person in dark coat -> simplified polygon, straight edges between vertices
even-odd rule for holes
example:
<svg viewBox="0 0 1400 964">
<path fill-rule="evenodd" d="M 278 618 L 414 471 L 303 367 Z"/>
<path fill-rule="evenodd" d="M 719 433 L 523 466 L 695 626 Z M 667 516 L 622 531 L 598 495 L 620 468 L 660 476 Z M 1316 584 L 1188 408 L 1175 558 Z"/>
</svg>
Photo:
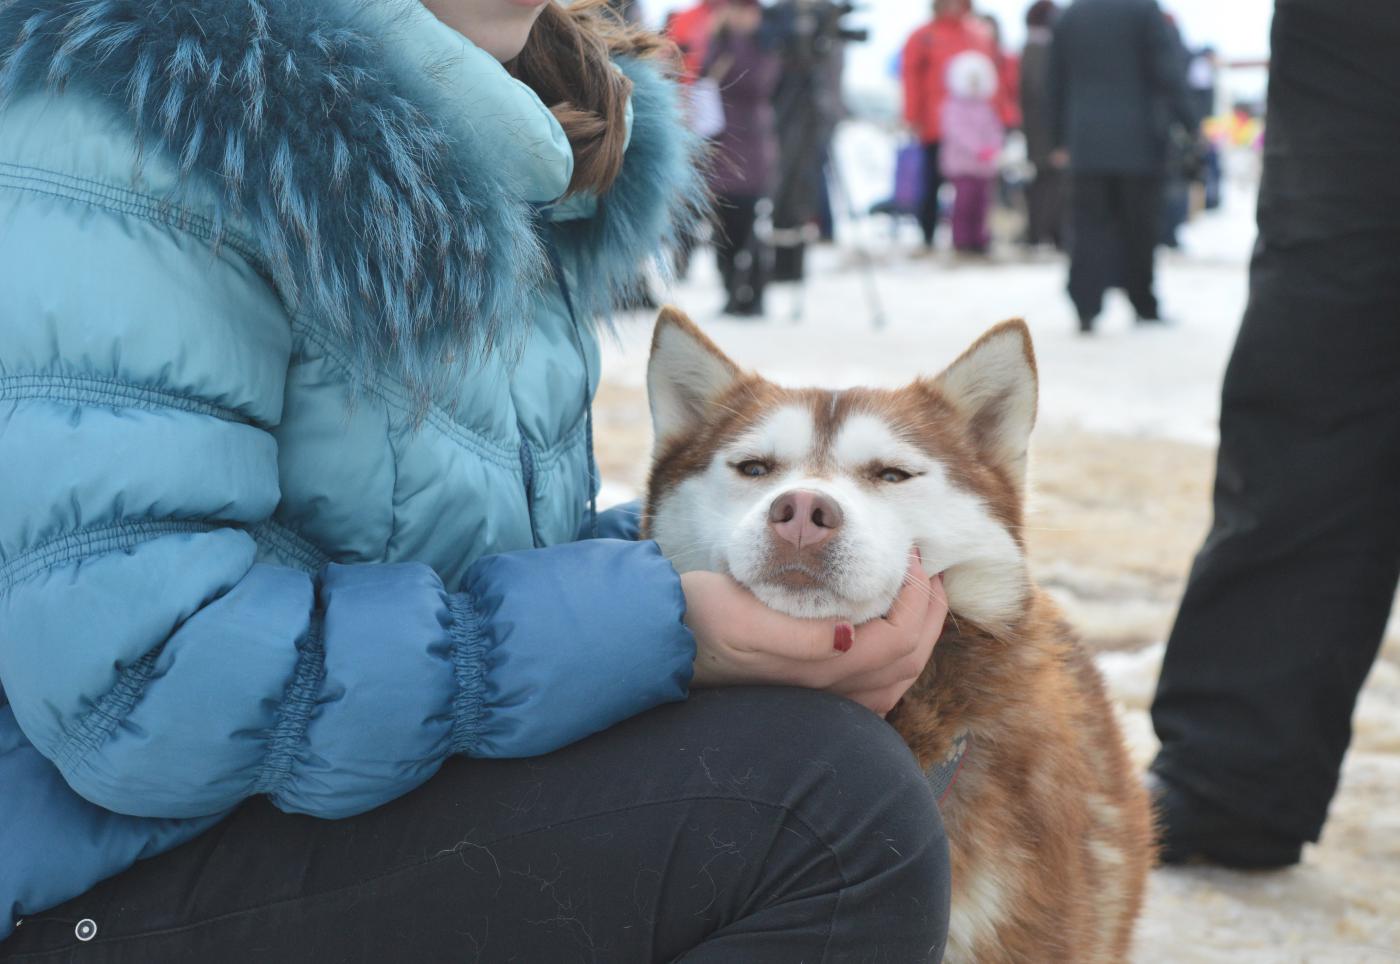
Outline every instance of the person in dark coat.
<svg viewBox="0 0 1400 964">
<path fill-rule="evenodd" d="M 1303 842 L 1318 840 L 1347 750 L 1357 695 L 1375 659 L 1400 578 L 1400 280 L 1400 184 L 1393 175 L 1400 139 L 1400 8 L 1390 4 L 1337 3 L 1333 0 L 1278 0 L 1273 21 L 1267 133 L 1248 305 L 1224 379 L 1212 528 L 1195 560 L 1168 645 L 1151 716 L 1162 747 L 1152 766 L 1166 863 L 1199 858 L 1234 867 L 1278 867 L 1298 862 Z"/>
<path fill-rule="evenodd" d="M 1187 95 L 1196 124 L 1188 127 L 1178 123 L 1169 123 L 1167 159 L 1164 178 L 1162 210 L 1158 241 L 1160 245 L 1174 249 L 1180 249 L 1179 229 L 1188 220 L 1190 209 L 1190 185 L 1200 175 L 1199 121 L 1207 115 L 1201 112 L 1198 99 L 1187 85 Z M 1189 73 L 1191 54 L 1184 41 L 1175 18 L 1166 13 L 1167 32 L 1176 58 L 1175 70 L 1186 84 Z"/>
<path fill-rule="evenodd" d="M 1195 123 L 1177 53 L 1156 0 L 1075 0 L 1058 19 L 1051 48 L 1050 79 L 1052 136 L 1058 150 L 1066 151 L 1072 178 L 1072 241 L 1069 293 L 1079 314 L 1081 332 L 1091 333 L 1107 288 L 1121 282 L 1142 323 L 1161 321 L 1154 289 L 1154 253 L 1162 207 L 1162 189 L 1170 122 L 1176 121 L 1193 130 Z"/>
<path fill-rule="evenodd" d="M 1188 68 L 1188 86 L 1196 113 L 1203 121 L 1214 116 L 1216 111 L 1219 63 L 1215 49 L 1207 44 L 1193 55 Z M 1202 136 L 1200 146 L 1200 177 L 1204 190 L 1204 208 L 1209 211 L 1218 208 L 1221 202 L 1222 173 L 1219 148 L 1212 138 Z"/>
<path fill-rule="evenodd" d="M 834 233 L 828 184 L 828 169 L 836 127 L 846 114 L 841 85 L 845 65 L 844 6 L 833 0 L 780 0 L 769 8 L 770 22 L 781 66 L 773 97 L 778 146 L 778 175 L 775 180 L 772 215 L 775 281 L 801 281 L 805 278 L 806 246 L 814 237 L 828 238 Z"/>
<path fill-rule="evenodd" d="M 1027 37 L 1021 60 L 1019 92 L 1023 131 L 1026 138 L 1028 157 L 1034 167 L 1034 175 L 1027 192 L 1028 224 L 1025 240 L 1028 245 L 1048 244 L 1061 245 L 1063 212 L 1064 172 L 1050 161 L 1055 147 L 1050 118 L 1049 69 L 1052 28 L 1060 10 L 1053 0 L 1037 0 L 1026 12 Z"/>
<path fill-rule="evenodd" d="M 715 10 L 704 75 L 714 80 L 720 89 L 724 110 L 724 127 L 716 139 L 710 186 L 715 196 L 716 248 L 718 266 L 727 294 L 724 313 L 742 317 L 762 316 L 767 256 L 754 232 L 758 204 L 771 190 L 777 150 L 772 99 L 778 78 L 779 60 L 763 24 L 763 12 L 757 0 L 729 0 Z"/>
</svg>

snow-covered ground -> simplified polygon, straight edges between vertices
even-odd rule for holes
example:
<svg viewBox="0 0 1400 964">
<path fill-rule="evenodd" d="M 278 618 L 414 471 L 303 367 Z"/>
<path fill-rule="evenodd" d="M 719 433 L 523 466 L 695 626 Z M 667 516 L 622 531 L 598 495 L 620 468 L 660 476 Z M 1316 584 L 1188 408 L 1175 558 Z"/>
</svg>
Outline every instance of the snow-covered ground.
<svg viewBox="0 0 1400 964">
<path fill-rule="evenodd" d="M 1232 184 L 1225 210 L 1199 219 L 1182 231 L 1183 251 L 1159 259 L 1159 295 L 1173 328 L 1134 328 L 1129 305 L 1113 295 L 1095 337 L 1081 338 L 1063 288 L 1066 268 L 1058 257 L 1026 258 L 1006 250 L 987 262 L 910 258 L 911 237 L 880 220 L 848 227 L 844 247 L 816 249 L 805 290 L 773 290 L 768 321 L 742 322 L 717 317 L 721 299 L 708 252 L 699 251 L 691 278 L 664 296 L 689 311 L 738 362 L 788 384 L 891 385 L 940 370 L 987 327 L 1004 317 L 1025 316 L 1034 334 L 1043 391 L 1033 464 L 1030 552 L 1037 579 L 1057 597 L 1096 652 L 1117 698 L 1133 753 L 1144 765 L 1156 747 L 1146 713 L 1182 578 L 1207 523 L 1219 385 L 1245 300 L 1247 259 L 1253 236 L 1252 201 L 1245 178 Z M 1245 874 L 1206 868 L 1156 870 L 1134 958 L 1135 962 L 1400 962 L 1400 631 L 1393 625 L 1356 717 L 1356 736 L 1324 840 L 1306 851 L 1302 866 L 1280 873 Z M 644 379 L 650 315 L 622 321 L 616 341 L 606 345 L 597 434 L 607 502 L 634 495 L 644 477 L 648 440 Z M 857 128 L 846 132 L 841 152 L 858 185 L 883 184 L 881 137 Z M 883 327 L 874 326 L 871 284 L 882 307 Z M 851 249 L 850 239 L 863 242 L 873 267 Z M 794 321 L 790 309 L 800 301 L 803 317 Z M 854 191 L 863 206 L 872 187 Z"/>
</svg>

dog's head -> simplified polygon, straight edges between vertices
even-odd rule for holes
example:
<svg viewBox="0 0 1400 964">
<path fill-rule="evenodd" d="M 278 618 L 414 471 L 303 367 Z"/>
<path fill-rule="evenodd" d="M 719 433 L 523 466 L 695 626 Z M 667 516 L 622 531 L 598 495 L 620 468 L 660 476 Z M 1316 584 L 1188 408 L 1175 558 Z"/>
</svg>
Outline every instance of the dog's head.
<svg viewBox="0 0 1400 964">
<path fill-rule="evenodd" d="M 668 307 L 657 322 L 647 378 L 655 438 L 645 529 L 681 572 L 702 569 L 728 573 L 771 607 L 796 616 L 864 621 L 886 613 L 903 582 L 911 547 L 919 548 L 926 572 L 943 572 L 952 612 L 989 628 L 1013 624 L 1025 609 L 1029 586 L 1020 533 L 1028 441 L 1036 414 L 1037 376 L 1028 329 L 1020 320 L 1004 322 L 988 332 L 941 374 L 896 390 L 832 391 L 782 388 L 736 366 L 688 318 Z"/>
</svg>

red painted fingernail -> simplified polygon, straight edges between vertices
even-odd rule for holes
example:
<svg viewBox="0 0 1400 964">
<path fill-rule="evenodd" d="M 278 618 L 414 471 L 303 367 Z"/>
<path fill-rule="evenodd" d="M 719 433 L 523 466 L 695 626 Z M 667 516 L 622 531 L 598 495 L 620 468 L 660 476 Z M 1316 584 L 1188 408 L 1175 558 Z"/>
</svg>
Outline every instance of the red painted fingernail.
<svg viewBox="0 0 1400 964">
<path fill-rule="evenodd" d="M 834 648 L 838 651 L 844 653 L 851 649 L 853 642 L 853 625 L 846 623 L 840 623 L 835 627 Z"/>
<path fill-rule="evenodd" d="M 922 565 L 922 560 L 921 551 L 918 546 L 914 546 L 914 553 L 917 561 Z"/>
</svg>

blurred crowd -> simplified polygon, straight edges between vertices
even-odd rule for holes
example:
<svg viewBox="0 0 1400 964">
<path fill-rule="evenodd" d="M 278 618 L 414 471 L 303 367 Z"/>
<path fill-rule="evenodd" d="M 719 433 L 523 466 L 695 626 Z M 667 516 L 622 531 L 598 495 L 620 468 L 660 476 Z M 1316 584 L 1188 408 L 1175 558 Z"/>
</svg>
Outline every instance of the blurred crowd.
<svg viewBox="0 0 1400 964">
<path fill-rule="evenodd" d="M 916 256 L 947 247 L 958 257 L 985 258 L 995 246 L 1064 251 L 1072 256 L 1069 290 L 1084 332 L 1091 332 L 1106 288 L 1124 287 L 1143 324 L 1162 321 L 1151 289 L 1154 250 L 1178 245 L 1178 229 L 1194 212 L 1221 204 L 1221 145 L 1258 137 L 1258 121 L 1249 115 L 1217 117 L 1219 64 L 1213 48 L 1188 49 L 1173 17 L 1152 0 L 1035 0 L 1025 12 L 1025 44 L 1019 52 L 1005 48 L 997 18 L 976 9 L 972 0 L 934 0 L 930 19 L 906 38 L 899 61 L 904 128 L 890 197 L 873 208 L 874 213 L 917 221 L 923 242 Z M 726 295 L 725 313 L 741 317 L 762 316 L 767 282 L 803 279 L 807 245 L 833 237 L 833 201 L 849 206 L 831 143 L 844 112 L 840 90 L 845 45 L 865 38 L 845 24 L 853 5 L 829 0 L 701 0 L 669 16 L 665 27 L 682 52 L 691 124 L 713 144 L 710 185 L 716 200 L 711 237 Z"/>
<path fill-rule="evenodd" d="M 725 312 L 743 318 L 764 314 L 764 289 L 769 280 L 798 281 L 804 277 L 807 244 L 833 235 L 830 158 L 832 138 L 844 112 L 841 90 L 845 43 L 864 39 L 864 34 L 844 24 L 851 5 L 824 0 L 783 0 L 765 7 L 756 0 L 704 0 L 669 16 L 665 28 L 682 52 L 692 127 L 713 142 L 709 185 L 715 197 L 712 238 L 727 297 Z"/>
</svg>

